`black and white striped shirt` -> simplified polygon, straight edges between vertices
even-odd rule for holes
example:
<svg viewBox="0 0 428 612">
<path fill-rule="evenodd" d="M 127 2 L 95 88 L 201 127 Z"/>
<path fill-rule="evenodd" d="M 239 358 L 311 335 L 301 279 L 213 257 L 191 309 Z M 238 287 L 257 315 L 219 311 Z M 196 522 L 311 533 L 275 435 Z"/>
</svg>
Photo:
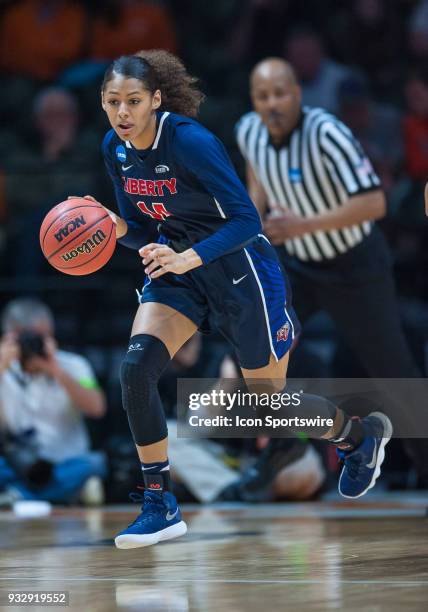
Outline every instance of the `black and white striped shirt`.
<svg viewBox="0 0 428 612">
<path fill-rule="evenodd" d="M 242 117 L 236 127 L 238 145 L 245 159 L 251 166 L 267 197 L 269 209 L 273 212 L 288 209 L 300 216 L 311 217 L 341 206 L 352 196 L 379 188 L 380 182 L 369 160 L 350 130 L 332 114 L 320 108 L 303 107 L 300 121 L 289 137 L 288 142 L 277 149 L 270 141 L 268 130 L 257 113 L 251 112 Z M 320 261 L 333 258 L 360 243 L 371 231 L 372 222 L 366 222 L 337 230 L 318 231 L 285 241 L 284 245 L 289 253 L 304 261 Z"/>
</svg>

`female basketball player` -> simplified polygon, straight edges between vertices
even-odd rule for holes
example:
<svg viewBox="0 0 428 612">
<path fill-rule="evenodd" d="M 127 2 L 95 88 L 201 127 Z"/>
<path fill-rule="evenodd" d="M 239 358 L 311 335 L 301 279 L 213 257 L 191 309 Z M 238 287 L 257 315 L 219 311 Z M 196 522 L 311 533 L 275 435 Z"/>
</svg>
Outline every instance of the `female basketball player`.
<svg viewBox="0 0 428 612">
<path fill-rule="evenodd" d="M 245 379 L 268 379 L 284 385 L 288 361 L 288 352 L 295 334 L 296 319 L 285 294 L 283 275 L 274 250 L 262 234 L 258 213 L 238 178 L 220 141 L 194 120 L 203 96 L 178 59 L 165 51 L 152 51 L 119 58 L 107 69 L 102 86 L 102 105 L 112 127 L 104 139 L 103 150 L 106 166 L 114 185 L 121 217 L 112 213 L 119 242 L 140 252 L 147 277 L 141 294 L 128 348 L 120 373 L 124 405 L 143 470 L 145 489 L 142 511 L 133 524 L 121 532 L 114 541 L 119 548 L 130 548 L 149 545 L 185 534 L 187 528 L 170 488 L 166 422 L 158 391 L 158 378 L 177 350 L 199 329 L 214 327 L 233 345 Z M 313 434 L 342 444 L 349 452 L 341 478 L 343 494 L 354 497 L 363 494 L 374 482 L 383 450 L 384 427 L 372 416 L 362 422 L 351 420 L 331 403 L 325 402 L 334 427 Z M 370 470 L 364 463 L 366 455 L 358 452 L 365 444 L 376 460 Z M 157 225 L 161 243 L 148 242 L 149 233 Z"/>
</svg>

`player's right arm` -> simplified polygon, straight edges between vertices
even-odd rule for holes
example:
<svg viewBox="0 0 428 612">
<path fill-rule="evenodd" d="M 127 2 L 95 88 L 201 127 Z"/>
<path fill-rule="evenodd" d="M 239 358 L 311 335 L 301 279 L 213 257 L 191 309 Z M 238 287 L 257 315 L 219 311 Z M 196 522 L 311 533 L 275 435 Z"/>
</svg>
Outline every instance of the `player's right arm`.
<svg viewBox="0 0 428 612">
<path fill-rule="evenodd" d="M 98 203 L 109 215 L 116 227 L 116 239 L 118 240 L 122 238 L 127 232 L 128 228 L 127 224 L 125 220 L 95 199 L 92 195 L 85 195 L 83 198 Z M 75 198 L 79 196 L 69 196 L 68 199 Z"/>
<path fill-rule="evenodd" d="M 267 198 L 264 190 L 257 178 L 251 165 L 247 160 L 246 165 L 246 177 L 247 189 L 251 199 L 255 205 L 262 219 L 264 218 L 267 212 Z"/>
</svg>

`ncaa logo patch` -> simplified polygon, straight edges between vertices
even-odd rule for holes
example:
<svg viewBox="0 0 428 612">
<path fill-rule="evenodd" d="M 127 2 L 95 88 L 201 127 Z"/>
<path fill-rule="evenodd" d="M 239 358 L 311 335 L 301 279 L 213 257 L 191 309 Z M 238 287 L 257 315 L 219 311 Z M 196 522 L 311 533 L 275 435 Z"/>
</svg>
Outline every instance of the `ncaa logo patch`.
<svg viewBox="0 0 428 612">
<path fill-rule="evenodd" d="M 116 148 L 116 155 L 119 161 L 122 162 L 126 161 L 126 153 L 125 149 L 122 145 L 118 145 Z"/>
<path fill-rule="evenodd" d="M 287 341 L 289 334 L 290 329 L 290 325 L 287 321 L 277 332 L 277 342 L 283 341 Z"/>
<path fill-rule="evenodd" d="M 169 168 L 168 166 L 163 164 L 160 164 L 155 167 L 155 172 L 158 173 L 162 173 L 169 172 Z"/>
</svg>

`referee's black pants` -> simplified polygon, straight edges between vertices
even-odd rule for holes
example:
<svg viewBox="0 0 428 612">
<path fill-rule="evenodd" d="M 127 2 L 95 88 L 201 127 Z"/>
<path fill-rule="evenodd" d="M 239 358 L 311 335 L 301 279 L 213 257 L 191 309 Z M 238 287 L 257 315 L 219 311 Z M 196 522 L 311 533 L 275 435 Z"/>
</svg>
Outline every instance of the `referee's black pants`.
<svg viewBox="0 0 428 612">
<path fill-rule="evenodd" d="M 330 315 L 351 350 L 371 378 L 409 378 L 422 377 L 411 353 L 403 331 L 399 313 L 397 297 L 393 275 L 391 254 L 381 231 L 376 226 L 370 235 L 354 248 L 333 260 L 306 263 L 288 255 L 283 247 L 278 248 L 278 253 L 289 277 L 292 289 L 293 305 L 304 330 L 305 322 L 314 314 L 322 310 Z M 426 439 L 407 439 L 405 445 L 421 477 L 428 482 L 428 445 Z"/>
</svg>

